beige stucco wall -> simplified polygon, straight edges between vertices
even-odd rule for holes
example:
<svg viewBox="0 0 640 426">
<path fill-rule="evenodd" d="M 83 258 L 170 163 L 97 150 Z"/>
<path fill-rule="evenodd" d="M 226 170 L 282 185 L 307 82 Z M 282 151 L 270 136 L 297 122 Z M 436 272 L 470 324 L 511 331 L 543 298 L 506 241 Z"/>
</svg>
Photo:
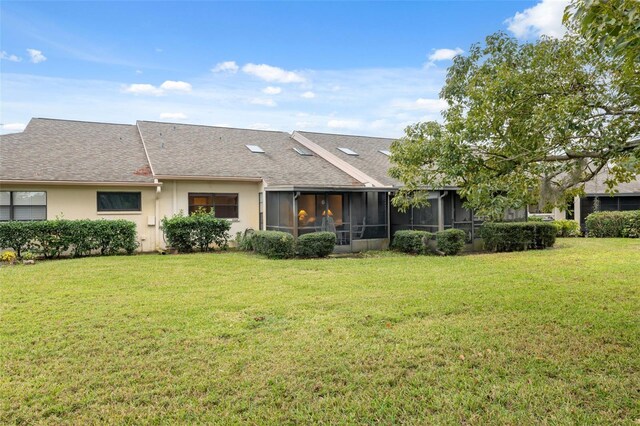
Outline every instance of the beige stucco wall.
<svg viewBox="0 0 640 426">
<path fill-rule="evenodd" d="M 155 212 L 155 197 L 156 187 L 110 186 L 103 186 L 37 185 L 18 185 L 12 184 L 11 186 L 5 185 L 0 186 L 1 191 L 45 191 L 47 195 L 47 219 L 54 219 L 59 216 L 68 219 L 125 219 L 135 222 L 137 226 L 138 236 L 137 236 L 141 251 L 153 251 L 156 247 L 156 239 L 155 226 L 148 224 L 154 220 Z M 97 191 L 128 191 L 141 192 L 142 212 L 118 212 L 102 213 L 97 211 Z"/>
<path fill-rule="evenodd" d="M 240 182 L 206 181 L 168 180 L 162 180 L 162 187 L 159 197 L 159 206 L 158 219 L 160 220 L 165 216 L 169 217 L 181 211 L 186 215 L 188 211 L 188 193 L 238 193 L 238 219 L 232 221 L 231 238 L 235 237 L 236 232 L 241 232 L 248 228 L 258 229 L 259 223 L 259 200 L 258 196 L 262 184 L 258 182 Z M 162 235 L 160 235 L 161 244 L 164 244 Z"/>
</svg>

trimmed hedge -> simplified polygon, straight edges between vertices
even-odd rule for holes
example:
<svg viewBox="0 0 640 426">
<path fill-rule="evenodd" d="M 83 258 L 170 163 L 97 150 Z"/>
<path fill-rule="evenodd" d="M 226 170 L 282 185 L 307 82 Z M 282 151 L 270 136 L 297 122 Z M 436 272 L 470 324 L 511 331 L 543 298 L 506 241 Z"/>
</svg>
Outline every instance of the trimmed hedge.
<svg viewBox="0 0 640 426">
<path fill-rule="evenodd" d="M 0 223 L 0 248 L 12 248 L 20 258 L 22 250 L 28 250 L 48 258 L 60 257 L 60 255 L 68 251 L 75 257 L 88 255 L 97 250 L 102 256 L 124 252 L 130 254 L 134 252 L 138 246 L 136 239 L 136 226 L 134 222 L 123 220 L 75 220 L 55 219 L 57 220 L 25 222 L 15 221 Z"/>
<path fill-rule="evenodd" d="M 448 229 L 446 230 L 437 232 L 435 235 L 436 239 L 436 246 L 438 250 L 448 256 L 459 254 L 464 247 L 466 240 L 466 234 L 463 230 L 457 229 Z"/>
<path fill-rule="evenodd" d="M 486 250 L 500 252 L 504 252 L 519 251 L 531 249 L 542 249 L 551 247 L 555 244 L 557 229 L 552 223 L 544 222 L 513 222 L 497 223 L 485 222 L 482 226 L 480 232 Z"/>
<path fill-rule="evenodd" d="M 391 245 L 392 249 L 411 254 L 421 254 L 425 253 L 426 247 L 426 241 L 433 238 L 434 234 L 426 231 L 406 230 L 401 230 L 394 233 L 393 241 Z"/>
<path fill-rule="evenodd" d="M 556 237 L 576 237 L 580 236 L 580 226 L 577 221 L 571 220 L 557 220 L 552 222 L 556 228 L 557 232 Z"/>
<path fill-rule="evenodd" d="M 227 246 L 230 235 L 231 222 L 227 220 L 217 218 L 211 213 L 200 210 L 193 213 L 189 216 L 185 216 L 181 213 L 175 215 L 170 218 L 164 217 L 161 222 L 163 231 L 168 245 L 176 249 L 180 252 L 191 252 L 197 249 L 204 252 L 209 251 L 212 245 L 225 249 Z"/>
<path fill-rule="evenodd" d="M 316 232 L 303 235 L 298 238 L 296 242 L 296 254 L 300 257 L 326 257 L 333 252 L 334 247 L 336 243 L 336 234 L 332 232 Z"/>
<path fill-rule="evenodd" d="M 640 238 L 640 210 L 632 211 L 606 211 L 593 213 L 587 216 L 585 222 L 588 237 L 607 238 Z"/>
<path fill-rule="evenodd" d="M 292 258 L 295 253 L 295 241 L 293 236 L 289 233 L 277 231 L 257 231 L 253 237 L 252 240 L 254 250 L 258 253 L 273 259 L 277 259 Z"/>
</svg>

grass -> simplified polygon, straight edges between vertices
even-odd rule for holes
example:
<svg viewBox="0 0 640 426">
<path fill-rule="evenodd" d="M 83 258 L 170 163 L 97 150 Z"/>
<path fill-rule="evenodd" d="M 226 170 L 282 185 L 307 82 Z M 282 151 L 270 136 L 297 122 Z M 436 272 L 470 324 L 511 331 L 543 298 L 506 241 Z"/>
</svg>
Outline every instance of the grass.
<svg viewBox="0 0 640 426">
<path fill-rule="evenodd" d="M 523 253 L 470 255 L 456 258 L 416 257 L 387 253 L 355 258 L 273 261 L 242 253 L 86 258 L 0 268 L 1 324 L 0 422 L 22 424 L 147 423 L 282 424 L 305 423 L 358 424 L 637 424 L 640 420 L 640 240 L 564 239 L 551 250 Z"/>
</svg>

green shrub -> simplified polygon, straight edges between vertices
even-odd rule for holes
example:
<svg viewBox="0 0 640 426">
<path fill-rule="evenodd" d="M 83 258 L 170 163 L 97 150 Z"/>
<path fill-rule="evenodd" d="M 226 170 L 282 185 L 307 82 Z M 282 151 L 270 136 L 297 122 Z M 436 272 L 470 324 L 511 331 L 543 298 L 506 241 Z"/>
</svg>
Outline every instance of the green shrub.
<svg viewBox="0 0 640 426">
<path fill-rule="evenodd" d="M 298 238 L 296 244 L 296 254 L 301 257 L 325 257 L 333 252 L 336 242 L 336 234 L 332 232 L 316 232 L 303 235 Z"/>
<path fill-rule="evenodd" d="M 74 231 L 74 225 L 69 223 L 69 220 L 57 220 L 53 220 L 32 222 L 28 223 L 32 230 L 32 239 L 30 245 L 31 249 L 41 254 L 47 259 L 56 257 L 60 257 L 61 254 L 69 249 L 71 237 Z"/>
<path fill-rule="evenodd" d="M 19 258 L 23 250 L 29 249 L 29 244 L 32 239 L 33 229 L 29 224 L 35 222 L 28 222 L 10 221 L 0 223 L 0 249 L 5 249 L 10 248 L 14 250 Z"/>
<path fill-rule="evenodd" d="M 556 235 L 556 228 L 552 223 L 538 222 L 521 222 L 499 223 L 485 222 L 482 226 L 480 233 L 484 241 L 485 250 L 503 252 L 518 251 L 532 249 L 542 249 L 554 246 Z"/>
<path fill-rule="evenodd" d="M 456 255 L 460 253 L 464 247 L 466 240 L 466 234 L 463 230 L 457 229 L 449 229 L 437 232 L 435 235 L 436 239 L 436 246 L 438 250 L 446 255 Z"/>
<path fill-rule="evenodd" d="M 294 239 L 292 235 L 286 232 L 272 231 L 257 231 L 252 239 L 254 249 L 258 253 L 274 259 L 292 258 L 295 254 L 294 247 Z"/>
<path fill-rule="evenodd" d="M 74 220 L 57 219 L 46 221 L 20 222 L 10 222 L 0 223 L 0 246 L 14 249 L 20 257 L 22 250 L 30 250 L 40 254 L 46 258 L 58 257 L 68 251 L 73 256 L 80 256 L 87 255 L 97 249 L 101 255 L 113 254 L 123 252 L 130 254 L 134 252 L 138 245 L 136 239 L 136 226 L 134 222 L 123 220 Z"/>
<path fill-rule="evenodd" d="M 557 220 L 552 222 L 556 228 L 557 233 L 556 236 L 559 237 L 576 237 L 580 236 L 580 227 L 579 223 L 573 220 Z"/>
<path fill-rule="evenodd" d="M 228 232 L 231 228 L 231 224 L 229 220 L 215 218 L 213 214 L 203 210 L 199 210 L 186 217 L 181 213 L 175 215 L 170 218 L 164 217 L 161 222 L 163 231 L 168 245 L 176 249 L 180 252 L 193 252 L 196 248 L 202 251 L 209 251 L 212 245 L 225 249 L 230 236 Z"/>
<path fill-rule="evenodd" d="M 606 211 L 593 213 L 587 216 L 585 223 L 587 230 L 588 237 L 609 238 L 618 238 L 622 237 L 631 238 L 636 238 L 640 237 L 640 211 L 636 210 L 634 211 Z"/>
<path fill-rule="evenodd" d="M 236 240 L 239 250 L 244 251 L 254 251 L 253 239 L 255 235 L 255 231 L 251 228 L 247 228 L 244 232 L 237 232 L 236 236 Z"/>
<path fill-rule="evenodd" d="M 434 234 L 426 231 L 406 230 L 401 230 L 394 233 L 393 241 L 391 247 L 396 250 L 406 253 L 417 254 L 421 254 L 425 253 L 425 242 L 433 238 Z"/>
<path fill-rule="evenodd" d="M 625 225 L 623 229 L 622 236 L 626 238 L 640 238 L 640 209 L 635 211 L 627 211 L 625 217 Z"/>
</svg>

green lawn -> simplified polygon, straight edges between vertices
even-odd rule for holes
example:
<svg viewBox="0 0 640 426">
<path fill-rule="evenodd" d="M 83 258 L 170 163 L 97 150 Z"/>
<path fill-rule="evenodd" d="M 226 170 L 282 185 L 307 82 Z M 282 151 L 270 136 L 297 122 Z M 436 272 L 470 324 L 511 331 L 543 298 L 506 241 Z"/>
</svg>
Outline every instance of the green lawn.
<svg viewBox="0 0 640 426">
<path fill-rule="evenodd" d="M 274 261 L 242 253 L 226 253 L 167 256 L 152 255 L 64 260 L 0 268 L 1 326 L 0 423 L 48 423 L 211 423 L 290 424 L 295 423 L 368 424 L 635 424 L 640 422 L 640 240 L 560 240 L 554 249 L 527 253 L 469 255 L 455 258 L 421 257 L 381 253 L 360 258 Z"/>
</svg>

